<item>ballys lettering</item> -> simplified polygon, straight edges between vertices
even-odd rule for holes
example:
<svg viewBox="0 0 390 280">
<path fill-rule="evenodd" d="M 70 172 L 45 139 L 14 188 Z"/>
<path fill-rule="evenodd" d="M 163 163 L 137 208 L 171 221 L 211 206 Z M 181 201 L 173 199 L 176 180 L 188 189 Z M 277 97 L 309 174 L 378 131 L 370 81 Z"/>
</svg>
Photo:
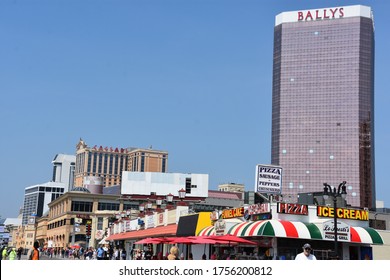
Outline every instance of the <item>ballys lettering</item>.
<svg viewBox="0 0 390 280">
<path fill-rule="evenodd" d="M 305 11 L 299 11 L 298 14 L 298 21 L 318 20 L 329 19 L 340 18 L 344 17 L 344 8 L 332 8 L 330 9 L 317 10 Z"/>
</svg>

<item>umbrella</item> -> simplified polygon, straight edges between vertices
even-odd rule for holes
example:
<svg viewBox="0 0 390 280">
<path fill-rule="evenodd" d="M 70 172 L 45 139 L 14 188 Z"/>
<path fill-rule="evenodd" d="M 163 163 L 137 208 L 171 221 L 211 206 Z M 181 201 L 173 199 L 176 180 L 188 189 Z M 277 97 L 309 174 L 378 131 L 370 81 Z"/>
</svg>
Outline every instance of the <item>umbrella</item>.
<svg viewBox="0 0 390 280">
<path fill-rule="evenodd" d="M 135 244 L 159 244 L 167 242 L 167 240 L 166 239 L 161 237 L 159 238 L 157 237 L 153 238 L 149 237 L 149 238 L 142 239 L 134 243 Z"/>
<path fill-rule="evenodd" d="M 209 238 L 206 238 L 202 236 L 187 236 L 185 237 L 179 237 L 167 238 L 169 244 L 174 244 L 178 243 L 183 244 L 228 244 L 229 242 L 230 241 L 221 240 L 217 240 Z"/>
<path fill-rule="evenodd" d="M 245 244 L 252 245 L 257 245 L 257 242 L 251 241 L 234 235 L 228 234 L 227 235 L 215 236 L 211 236 L 205 237 L 203 238 L 212 239 L 218 241 L 225 241 L 229 242 Z"/>
<path fill-rule="evenodd" d="M 212 239 L 213 238 L 209 238 L 206 236 L 197 236 L 195 239 L 195 243 L 193 244 L 226 244 L 230 243 L 228 241 Z"/>
<path fill-rule="evenodd" d="M 174 238 L 170 238 L 169 244 L 174 244 L 178 243 L 183 244 L 195 244 L 197 243 L 195 238 L 187 237 L 178 237 Z"/>
<path fill-rule="evenodd" d="M 81 246 L 77 244 L 72 245 L 70 248 L 73 249 L 79 249 Z"/>
</svg>

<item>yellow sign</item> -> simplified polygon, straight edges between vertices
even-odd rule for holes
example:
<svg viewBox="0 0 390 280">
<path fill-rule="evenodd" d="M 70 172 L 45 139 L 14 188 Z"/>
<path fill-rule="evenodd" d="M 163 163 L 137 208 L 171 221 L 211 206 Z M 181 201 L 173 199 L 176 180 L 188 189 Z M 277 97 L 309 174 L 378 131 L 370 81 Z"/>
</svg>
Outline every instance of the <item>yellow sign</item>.
<svg viewBox="0 0 390 280">
<path fill-rule="evenodd" d="M 238 207 L 240 208 L 228 209 L 223 210 L 222 215 L 222 219 L 227 219 L 231 218 L 240 217 L 244 216 L 244 207 Z"/>
<path fill-rule="evenodd" d="M 368 210 L 355 209 L 337 208 L 337 218 L 344 219 L 358 220 L 367 221 L 369 220 L 369 214 Z M 322 217 L 328 217 L 330 218 L 334 217 L 335 212 L 333 207 L 321 206 L 317 206 L 317 216 Z"/>
</svg>

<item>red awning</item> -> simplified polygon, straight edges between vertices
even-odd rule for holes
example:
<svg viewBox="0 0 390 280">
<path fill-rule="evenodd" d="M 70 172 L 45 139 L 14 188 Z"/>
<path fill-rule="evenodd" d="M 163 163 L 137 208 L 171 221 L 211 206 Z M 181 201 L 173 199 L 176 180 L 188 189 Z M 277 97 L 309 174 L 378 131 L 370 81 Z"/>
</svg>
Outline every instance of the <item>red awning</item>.
<svg viewBox="0 0 390 280">
<path fill-rule="evenodd" d="M 106 240 L 111 241 L 116 240 L 135 239 L 139 239 L 149 237 L 156 237 L 171 236 L 175 236 L 176 234 L 177 228 L 177 224 L 172 224 L 170 225 L 157 227 L 143 230 L 133 231 L 122 233 L 111 235 L 110 236 L 106 238 Z"/>
</svg>

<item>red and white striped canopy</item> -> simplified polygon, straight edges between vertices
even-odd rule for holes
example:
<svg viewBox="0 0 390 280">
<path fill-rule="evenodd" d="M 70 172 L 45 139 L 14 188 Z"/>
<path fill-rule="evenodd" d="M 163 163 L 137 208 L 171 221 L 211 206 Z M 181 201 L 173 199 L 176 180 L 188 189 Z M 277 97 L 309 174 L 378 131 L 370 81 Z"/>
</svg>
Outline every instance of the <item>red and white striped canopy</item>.
<svg viewBox="0 0 390 280">
<path fill-rule="evenodd" d="M 263 221 L 246 222 L 238 223 L 230 228 L 227 233 L 228 234 L 245 237 L 252 236 L 282 237 L 287 238 L 310 239 L 323 240 L 323 228 L 322 224 L 306 223 L 294 221 L 276 220 L 261 220 Z M 349 242 L 369 244 L 383 244 L 383 240 L 379 233 L 374 229 L 371 228 L 355 227 L 350 226 L 351 237 Z M 211 235 L 216 234 L 212 226 L 210 226 L 200 231 L 198 235 Z"/>
<path fill-rule="evenodd" d="M 319 228 L 313 224 L 306 224 L 302 222 L 296 222 L 277 220 L 264 220 L 262 221 L 248 222 L 244 222 L 236 225 L 231 228 L 228 233 L 239 236 L 259 236 L 282 237 L 290 238 L 311 239 L 322 239 L 322 235 Z"/>
<path fill-rule="evenodd" d="M 208 226 L 204 228 L 198 232 L 197 236 L 211 236 L 215 235 L 215 230 L 214 226 Z"/>
</svg>

